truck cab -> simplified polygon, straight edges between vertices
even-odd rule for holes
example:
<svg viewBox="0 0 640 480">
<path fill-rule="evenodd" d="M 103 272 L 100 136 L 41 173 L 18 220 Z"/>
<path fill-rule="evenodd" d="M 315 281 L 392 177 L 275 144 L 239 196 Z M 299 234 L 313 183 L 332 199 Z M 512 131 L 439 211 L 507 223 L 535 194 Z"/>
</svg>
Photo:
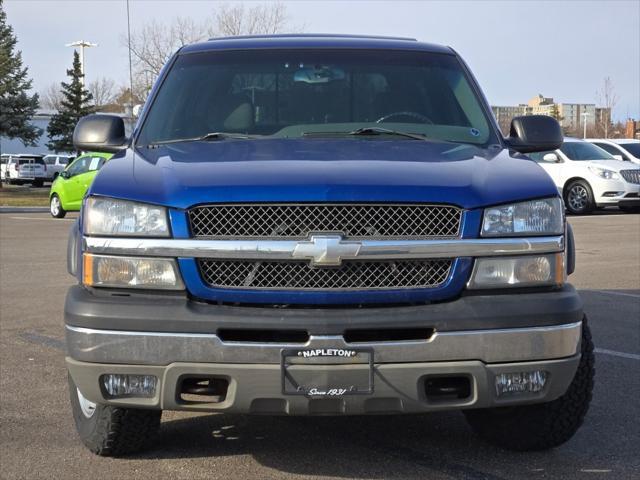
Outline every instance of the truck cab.
<svg viewBox="0 0 640 480">
<path fill-rule="evenodd" d="M 553 181 L 526 153 L 555 150 L 563 143 L 560 127 L 552 117 L 516 117 L 509 136 L 503 139 L 480 88 L 462 59 L 452 48 L 402 38 L 328 35 L 286 35 L 215 39 L 181 48 L 167 63 L 146 102 L 134 133 L 128 138 L 121 118 L 96 114 L 80 120 L 73 135 L 76 149 L 115 153 L 92 182 L 70 236 L 68 266 L 78 282 L 66 293 L 65 318 L 71 403 L 81 440 L 96 454 L 118 455 L 148 446 L 159 426 L 162 410 L 284 415 L 396 414 L 462 410 L 478 435 L 506 448 L 524 450 L 551 448 L 568 440 L 578 428 L 588 408 L 593 379 L 593 349 L 580 298 L 567 279 L 574 269 L 573 237 L 565 219 L 563 202 Z"/>
</svg>

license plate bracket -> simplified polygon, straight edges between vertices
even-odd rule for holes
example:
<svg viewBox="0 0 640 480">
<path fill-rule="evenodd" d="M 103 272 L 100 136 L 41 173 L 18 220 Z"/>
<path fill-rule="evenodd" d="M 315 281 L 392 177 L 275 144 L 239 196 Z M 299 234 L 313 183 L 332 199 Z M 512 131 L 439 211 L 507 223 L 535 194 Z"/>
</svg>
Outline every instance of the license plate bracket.
<svg viewBox="0 0 640 480">
<path fill-rule="evenodd" d="M 374 354 L 373 349 L 365 348 L 333 348 L 313 349 L 304 348 L 300 349 L 281 349 L 281 377 L 282 393 L 286 395 L 300 395 L 315 398 L 337 397 L 349 395 L 371 395 L 374 391 Z"/>
</svg>

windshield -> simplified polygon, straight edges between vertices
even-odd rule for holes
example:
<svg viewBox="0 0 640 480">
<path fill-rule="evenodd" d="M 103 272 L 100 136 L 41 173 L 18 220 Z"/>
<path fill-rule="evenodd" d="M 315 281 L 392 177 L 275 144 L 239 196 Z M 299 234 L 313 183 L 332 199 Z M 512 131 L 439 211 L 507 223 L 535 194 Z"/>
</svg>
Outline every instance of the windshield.
<svg viewBox="0 0 640 480">
<path fill-rule="evenodd" d="M 288 50 L 211 52 L 182 55 L 178 57 L 160 88 L 141 129 L 136 143 L 143 145 L 201 137 L 212 132 L 249 135 L 251 139 L 264 137 L 287 138 L 311 138 L 327 134 L 346 134 L 362 128 L 377 127 L 408 133 L 416 133 L 433 139 L 476 144 L 498 143 L 482 106 L 456 56 L 421 52 L 388 51 L 318 50 Z"/>
<path fill-rule="evenodd" d="M 578 161 L 597 160 L 616 160 L 613 156 L 604 150 L 597 146 L 587 142 L 578 141 L 564 142 L 560 149 L 570 160 Z"/>
<path fill-rule="evenodd" d="M 634 156 L 634 157 L 639 158 L 640 158 L 640 143 L 620 143 L 619 145 Z"/>
</svg>

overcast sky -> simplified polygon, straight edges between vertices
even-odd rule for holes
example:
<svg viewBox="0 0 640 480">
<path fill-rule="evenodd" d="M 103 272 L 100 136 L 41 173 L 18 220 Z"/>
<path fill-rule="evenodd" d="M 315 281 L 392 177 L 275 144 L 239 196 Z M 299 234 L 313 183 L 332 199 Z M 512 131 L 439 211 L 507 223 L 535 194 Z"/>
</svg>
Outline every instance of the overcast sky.
<svg viewBox="0 0 640 480">
<path fill-rule="evenodd" d="M 613 114 L 615 119 L 640 118 L 640 0 L 616 1 L 414 1 L 377 1 L 285 1 L 291 24 L 304 25 L 306 32 L 355 33 L 410 36 L 425 41 L 451 45 L 467 60 L 492 104 L 507 105 L 522 103 L 539 93 L 553 97 L 558 102 L 594 103 L 605 76 L 611 77 L 620 100 Z M 128 56 L 121 39 L 126 33 L 126 0 L 4 0 L 9 23 L 13 26 L 36 90 L 65 79 L 65 70 L 70 67 L 72 52 L 64 44 L 80 39 L 98 43 L 99 47 L 86 50 L 86 72 L 88 81 L 100 76 L 111 77 L 124 85 L 128 77 Z M 167 22 L 179 15 L 201 20 L 214 12 L 218 1 L 130 0 L 132 31 L 152 20 Z"/>
</svg>

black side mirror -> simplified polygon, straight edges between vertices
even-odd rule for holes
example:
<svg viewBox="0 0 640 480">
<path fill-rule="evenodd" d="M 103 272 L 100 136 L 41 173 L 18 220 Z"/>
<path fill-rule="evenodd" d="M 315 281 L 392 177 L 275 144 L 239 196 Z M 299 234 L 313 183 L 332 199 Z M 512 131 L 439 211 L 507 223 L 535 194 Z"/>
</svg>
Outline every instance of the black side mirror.
<svg viewBox="0 0 640 480">
<path fill-rule="evenodd" d="M 563 135 L 562 130 L 557 120 L 549 116 L 543 115 L 531 115 L 529 116 L 521 116 L 513 118 L 510 129 L 510 135 L 505 140 L 509 148 L 522 153 L 528 153 L 554 150 L 559 148 L 563 142 Z"/>
<path fill-rule="evenodd" d="M 123 118 L 113 115 L 102 115 L 92 114 L 84 117 L 80 119 L 75 128 L 73 136 L 73 141 L 74 145 L 78 150 L 87 151 L 94 151 L 111 153 L 115 153 L 126 148 L 128 141 L 125 134 L 125 128 Z"/>
<path fill-rule="evenodd" d="M 63 179 L 68 179 L 70 177 L 70 173 L 67 171 L 65 170 L 59 173 L 60 177 L 65 178 Z"/>
</svg>

